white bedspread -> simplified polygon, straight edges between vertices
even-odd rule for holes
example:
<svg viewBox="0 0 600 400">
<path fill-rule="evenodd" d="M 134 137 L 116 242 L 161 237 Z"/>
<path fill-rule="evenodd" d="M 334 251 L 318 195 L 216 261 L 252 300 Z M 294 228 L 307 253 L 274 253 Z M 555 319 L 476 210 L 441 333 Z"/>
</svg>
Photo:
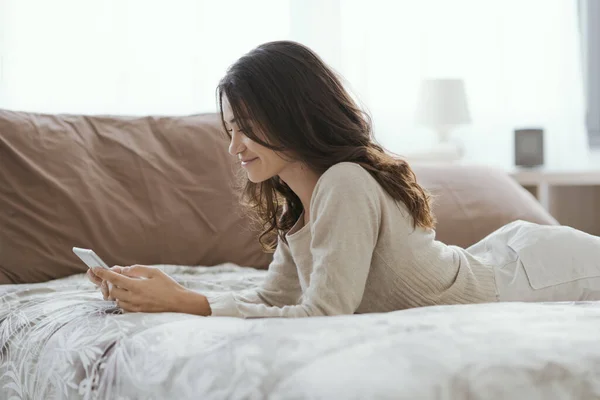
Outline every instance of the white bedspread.
<svg viewBox="0 0 600 400">
<path fill-rule="evenodd" d="M 44 284 L 0 286 L 0 399 L 308 399 L 600 399 L 600 304 L 592 302 L 578 303 L 506 303 L 460 306 L 439 306 L 380 314 L 286 320 L 282 319 L 260 319 L 246 320 L 173 314 L 119 314 L 112 303 L 103 301 L 99 292 L 80 275 Z M 165 270 L 185 285 L 202 292 L 247 288 L 260 282 L 265 272 L 228 265 L 210 268 L 163 266 Z"/>
</svg>

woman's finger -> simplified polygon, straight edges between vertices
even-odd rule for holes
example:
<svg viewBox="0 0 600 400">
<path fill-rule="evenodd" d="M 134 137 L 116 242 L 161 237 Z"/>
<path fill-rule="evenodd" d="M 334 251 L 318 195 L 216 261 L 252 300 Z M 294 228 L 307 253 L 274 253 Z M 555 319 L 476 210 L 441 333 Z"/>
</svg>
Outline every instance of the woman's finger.
<svg viewBox="0 0 600 400">
<path fill-rule="evenodd" d="M 94 284 L 99 287 L 102 283 L 102 279 L 98 278 L 92 271 L 91 269 L 88 269 L 86 273 L 87 278 Z"/>
<path fill-rule="evenodd" d="M 128 290 L 134 289 L 138 287 L 139 283 L 139 279 L 130 278 L 120 273 L 115 272 L 109 269 L 104 269 L 100 267 L 94 267 L 93 272 L 99 277 L 112 283 L 112 284 Z"/>
<path fill-rule="evenodd" d="M 155 277 L 159 268 L 140 265 L 134 265 L 132 266 L 123 268 L 121 272 L 123 274 L 130 277 L 147 278 Z"/>
<path fill-rule="evenodd" d="M 112 299 L 126 301 L 126 302 L 130 302 L 134 299 L 134 295 L 131 292 L 113 285 L 112 289 L 109 290 L 109 295 Z"/>
<path fill-rule="evenodd" d="M 109 298 L 109 292 L 108 285 L 106 281 L 102 281 L 101 286 L 101 290 L 104 300 L 113 300 Z"/>
<path fill-rule="evenodd" d="M 139 305 L 116 299 L 116 303 L 117 301 L 117 306 L 126 311 L 131 312 L 138 312 L 142 311 L 141 307 Z"/>
</svg>

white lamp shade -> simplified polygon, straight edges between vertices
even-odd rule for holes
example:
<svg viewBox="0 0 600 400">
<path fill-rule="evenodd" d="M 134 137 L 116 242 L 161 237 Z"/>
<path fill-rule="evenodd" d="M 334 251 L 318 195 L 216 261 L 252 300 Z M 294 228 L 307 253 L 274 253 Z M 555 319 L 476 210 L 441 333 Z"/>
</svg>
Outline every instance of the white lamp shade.
<svg viewBox="0 0 600 400">
<path fill-rule="evenodd" d="M 470 123 L 471 122 L 464 82 L 460 79 L 429 79 L 422 82 L 419 95 L 416 112 L 416 119 L 418 123 L 431 127 L 450 126 Z"/>
</svg>

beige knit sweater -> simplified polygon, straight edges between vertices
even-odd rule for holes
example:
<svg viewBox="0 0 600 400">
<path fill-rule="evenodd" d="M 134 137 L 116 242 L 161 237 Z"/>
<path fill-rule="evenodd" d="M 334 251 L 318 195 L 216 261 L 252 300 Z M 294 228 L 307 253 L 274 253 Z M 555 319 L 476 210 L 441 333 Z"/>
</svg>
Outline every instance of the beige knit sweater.
<svg viewBox="0 0 600 400">
<path fill-rule="evenodd" d="M 311 215 L 309 225 L 303 226 L 303 214 L 286 236 L 288 244 L 280 240 L 264 282 L 258 289 L 206 295 L 214 316 L 257 317 L 301 317 L 361 313 L 384 312 L 430 305 L 490 302 L 497 301 L 493 269 L 462 248 L 447 245 L 435 240 L 435 230 L 412 227 L 413 221 L 403 203 L 395 201 L 366 170 L 357 164 L 344 162 L 333 166 L 320 177 L 314 189 L 310 204 Z"/>
</svg>

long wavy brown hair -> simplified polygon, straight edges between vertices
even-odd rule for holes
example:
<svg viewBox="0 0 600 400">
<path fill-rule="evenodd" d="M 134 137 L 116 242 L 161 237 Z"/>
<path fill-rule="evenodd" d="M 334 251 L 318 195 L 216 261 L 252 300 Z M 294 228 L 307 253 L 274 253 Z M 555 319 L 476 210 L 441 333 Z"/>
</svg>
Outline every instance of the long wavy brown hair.
<svg viewBox="0 0 600 400">
<path fill-rule="evenodd" d="M 407 162 L 382 148 L 374 139 L 370 117 L 355 102 L 343 86 L 341 78 L 307 47 L 291 41 L 278 41 L 262 44 L 239 59 L 229 69 L 217 87 L 217 98 L 224 130 L 228 133 L 223 116 L 222 103 L 225 95 L 240 127 L 248 138 L 277 152 L 286 159 L 301 162 L 320 174 L 339 162 L 353 162 L 365 168 L 393 198 L 404 203 L 412 217 L 414 227 L 433 228 L 436 222 L 431 209 L 431 196 L 417 182 L 415 175 Z M 250 182 L 245 176 L 240 176 L 240 202 L 249 208 L 262 230 L 258 239 L 266 251 L 274 251 L 278 234 L 285 242 L 285 235 L 299 218 L 304 209 L 299 198 L 278 175 L 259 183 Z"/>
</svg>

